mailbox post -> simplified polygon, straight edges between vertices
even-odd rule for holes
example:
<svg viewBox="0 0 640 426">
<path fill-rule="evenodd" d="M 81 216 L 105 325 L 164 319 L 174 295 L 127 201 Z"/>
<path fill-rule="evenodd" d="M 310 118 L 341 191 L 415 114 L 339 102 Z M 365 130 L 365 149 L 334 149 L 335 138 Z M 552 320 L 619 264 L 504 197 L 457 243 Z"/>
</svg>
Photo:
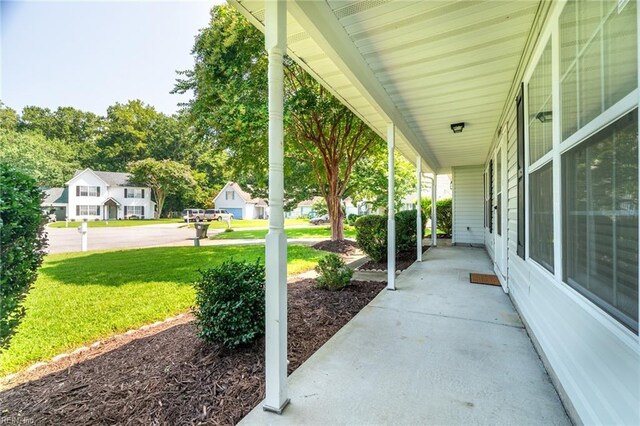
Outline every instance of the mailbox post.
<svg viewBox="0 0 640 426">
<path fill-rule="evenodd" d="M 81 235 L 81 251 L 86 253 L 87 249 L 87 224 L 88 223 L 84 222 L 78 227 L 78 231 Z"/>
</svg>

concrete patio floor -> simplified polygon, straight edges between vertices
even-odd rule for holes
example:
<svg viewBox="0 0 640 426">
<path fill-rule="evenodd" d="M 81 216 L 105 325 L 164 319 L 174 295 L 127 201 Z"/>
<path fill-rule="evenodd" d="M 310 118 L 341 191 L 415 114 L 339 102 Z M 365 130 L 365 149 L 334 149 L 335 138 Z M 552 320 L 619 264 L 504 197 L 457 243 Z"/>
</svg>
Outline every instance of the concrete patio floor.
<svg viewBox="0 0 640 426">
<path fill-rule="evenodd" d="M 264 412 L 260 405 L 242 420 L 242 424 L 512 424 L 571 424 L 559 398 L 510 300 L 500 287 L 469 284 L 469 272 L 492 273 L 490 260 L 484 249 L 460 247 L 439 247 L 427 250 L 423 262 L 414 264 L 397 278 L 397 291 L 383 291 L 351 321 L 289 377 L 290 404 L 282 415 Z"/>
</svg>

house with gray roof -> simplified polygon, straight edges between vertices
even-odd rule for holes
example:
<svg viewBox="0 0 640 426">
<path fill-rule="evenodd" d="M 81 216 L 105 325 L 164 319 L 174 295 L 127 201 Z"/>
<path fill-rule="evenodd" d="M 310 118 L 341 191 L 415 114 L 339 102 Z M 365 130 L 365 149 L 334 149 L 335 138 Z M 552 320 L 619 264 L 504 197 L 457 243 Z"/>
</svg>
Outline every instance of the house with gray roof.
<svg viewBox="0 0 640 426">
<path fill-rule="evenodd" d="M 268 216 L 268 205 L 266 201 L 260 198 L 254 198 L 240 187 L 236 182 L 228 182 L 214 199 L 215 209 L 224 209 L 233 214 L 233 219 L 266 219 Z"/>
<path fill-rule="evenodd" d="M 72 178 L 66 183 L 66 188 L 52 188 L 46 197 L 42 207 L 48 202 L 55 199 L 58 203 L 55 208 L 65 211 L 68 220 L 110 220 L 133 219 L 150 219 L 155 217 L 155 203 L 151 199 L 151 188 L 136 185 L 131 182 L 131 175 L 127 173 L 94 171 L 88 168 L 76 172 Z M 66 193 L 66 198 L 61 194 Z"/>
</svg>

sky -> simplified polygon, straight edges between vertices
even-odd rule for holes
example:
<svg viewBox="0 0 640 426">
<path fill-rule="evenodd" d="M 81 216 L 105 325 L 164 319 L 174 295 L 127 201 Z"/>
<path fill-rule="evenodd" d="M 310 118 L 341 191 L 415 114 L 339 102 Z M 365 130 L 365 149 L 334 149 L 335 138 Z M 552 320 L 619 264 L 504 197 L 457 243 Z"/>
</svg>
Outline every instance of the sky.
<svg viewBox="0 0 640 426">
<path fill-rule="evenodd" d="M 179 109 L 178 103 L 188 100 L 190 95 L 170 94 L 177 76 L 175 71 L 193 68 L 193 58 L 190 53 L 198 30 L 208 25 L 210 7 L 225 0 L 140 1 L 12 1 L 0 0 L 0 101 L 19 112 L 27 104 L 55 109 L 59 106 L 70 106 L 102 115 L 106 114 L 107 107 L 117 102 L 124 103 L 131 99 L 139 99 L 170 115 Z"/>
</svg>

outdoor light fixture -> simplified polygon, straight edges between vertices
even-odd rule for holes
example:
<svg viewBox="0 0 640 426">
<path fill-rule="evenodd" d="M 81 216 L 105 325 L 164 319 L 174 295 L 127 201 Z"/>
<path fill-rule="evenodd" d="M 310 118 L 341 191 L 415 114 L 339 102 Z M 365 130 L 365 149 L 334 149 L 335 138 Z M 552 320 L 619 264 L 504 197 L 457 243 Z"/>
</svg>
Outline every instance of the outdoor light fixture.
<svg viewBox="0 0 640 426">
<path fill-rule="evenodd" d="M 454 123 L 450 125 L 451 129 L 452 129 L 453 133 L 461 133 L 463 130 L 465 126 L 465 123 L 463 122 L 459 122 L 461 123 Z"/>
<path fill-rule="evenodd" d="M 543 123 L 550 122 L 552 121 L 552 111 L 542 111 L 536 114 L 536 119 Z"/>
</svg>

